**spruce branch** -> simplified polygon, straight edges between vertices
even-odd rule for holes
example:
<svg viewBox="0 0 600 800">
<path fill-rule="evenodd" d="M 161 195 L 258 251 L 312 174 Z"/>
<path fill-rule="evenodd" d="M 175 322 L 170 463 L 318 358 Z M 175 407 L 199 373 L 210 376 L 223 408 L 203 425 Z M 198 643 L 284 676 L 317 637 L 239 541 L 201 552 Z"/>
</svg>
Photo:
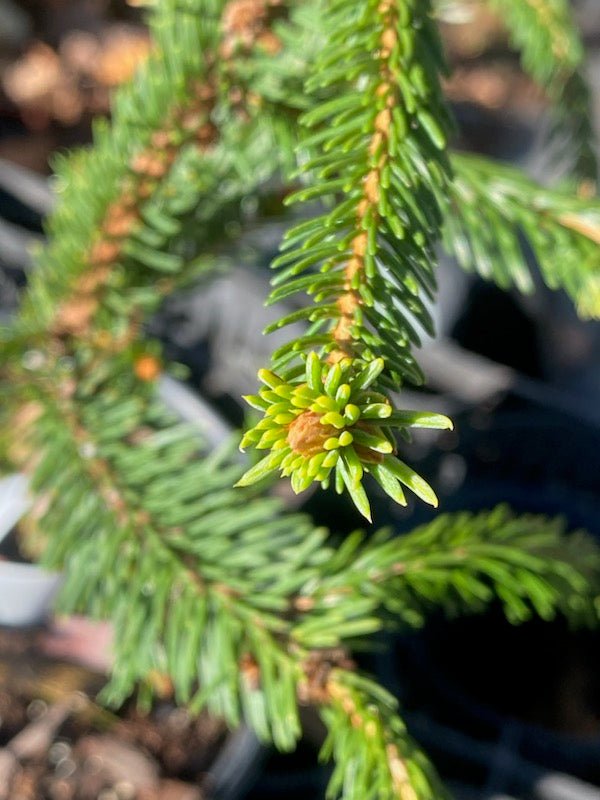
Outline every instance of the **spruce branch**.
<svg viewBox="0 0 600 800">
<path fill-rule="evenodd" d="M 4 354 L 15 353 L 17 358 L 29 348 L 56 365 L 62 359 L 74 359 L 75 379 L 84 381 L 89 388 L 128 364 L 142 381 L 152 382 L 162 369 L 156 345 L 142 341 L 141 323 L 175 287 L 215 267 L 214 245 L 224 240 L 230 215 L 242 216 L 241 198 L 271 175 L 280 162 L 271 136 L 283 126 L 267 122 L 271 111 L 238 75 L 233 54 L 250 58 L 262 37 L 270 35 L 272 3 L 253 3 L 247 14 L 239 1 L 194 0 L 186 5 L 169 1 L 154 8 L 150 24 L 155 46 L 153 55 L 132 84 L 121 89 L 114 98 L 112 126 L 97 124 L 93 150 L 74 154 L 59 167 L 60 201 L 48 224 L 49 243 L 40 254 L 17 321 L 2 333 Z M 18 393 L 27 386 L 26 370 L 11 388 L 9 380 L 3 382 L 8 401 L 20 402 Z M 248 169 L 248 162 L 262 167 Z"/>
<path fill-rule="evenodd" d="M 436 603 L 452 609 L 481 610 L 497 590 L 512 618 L 522 622 L 532 610 L 548 619 L 556 610 L 579 611 L 593 607 L 593 583 L 600 562 L 596 546 L 588 538 L 565 539 L 561 525 L 536 517 L 516 517 L 503 508 L 489 514 L 444 516 L 404 537 L 394 538 L 385 530 L 369 538 L 354 534 L 334 551 L 324 529 L 315 529 L 304 515 L 282 513 L 280 502 L 251 490 L 231 490 L 231 484 L 243 469 L 230 448 L 206 455 L 188 428 L 171 420 L 148 389 L 141 395 L 129 368 L 97 385 L 84 400 L 85 382 L 73 382 L 66 363 L 58 385 L 55 365 L 31 364 L 30 397 L 44 411 L 28 429 L 37 456 L 29 464 L 36 493 L 45 500 L 41 525 L 46 535 L 44 564 L 67 570 L 60 608 L 112 619 L 115 629 L 115 667 L 104 699 L 118 705 L 140 684 L 146 700 L 170 684 L 177 700 L 195 712 L 205 707 L 234 725 L 244 718 L 264 741 L 273 741 L 280 749 L 291 749 L 299 735 L 298 704 L 317 704 L 331 735 L 323 753 L 336 757 L 330 797 L 427 798 L 440 795 L 435 774 L 407 735 L 393 702 L 377 685 L 354 672 L 344 647 L 387 623 L 390 612 L 411 625 L 421 624 L 423 611 Z"/>
<path fill-rule="evenodd" d="M 491 512 L 445 514 L 411 532 L 400 541 L 395 569 L 398 578 L 391 579 L 408 609 L 411 596 L 416 602 L 412 610 L 420 609 L 421 615 L 434 605 L 440 605 L 450 613 L 478 613 L 496 599 L 500 600 L 507 618 L 514 623 L 521 623 L 536 615 L 546 620 L 562 615 L 577 623 L 593 624 L 597 616 L 597 588 L 600 575 L 600 553 L 592 538 L 580 532 L 566 534 L 564 520 L 536 515 L 515 515 L 507 506 L 499 506 Z M 390 607 L 394 611 L 400 604 L 396 603 Z"/>
<path fill-rule="evenodd" d="M 291 475 L 293 491 L 302 491 L 315 479 L 327 487 L 331 469 L 335 470 L 337 492 L 346 489 L 363 515 L 370 519 L 369 501 L 361 483 L 364 472 L 370 472 L 392 498 L 404 503 L 401 482 L 435 505 L 435 495 L 422 479 L 394 457 L 394 438 L 364 421 L 387 419 L 386 427 L 408 432 L 411 413 L 396 412 L 385 391 L 406 381 L 421 382 L 421 375 L 410 348 L 420 342 L 414 322 L 432 332 L 432 323 L 420 294 L 432 295 L 434 287 L 434 248 L 442 221 L 436 195 L 447 186 L 450 172 L 445 150 L 450 121 L 441 96 L 439 73 L 443 64 L 428 4 L 398 3 L 393 0 L 365 0 L 352 6 L 335 0 L 328 3 L 323 24 L 328 36 L 306 85 L 316 105 L 304 115 L 303 122 L 311 131 L 302 146 L 311 155 L 303 170 L 312 174 L 314 184 L 290 197 L 289 201 L 329 200 L 330 210 L 299 224 L 285 237 L 284 252 L 273 264 L 279 269 L 270 303 L 303 291 L 315 299 L 315 304 L 301 307 L 277 322 L 271 330 L 304 319 L 311 323 L 306 334 L 280 348 L 273 356 L 272 371 L 261 375 L 270 386 L 251 401 L 268 415 L 246 436 L 244 444 L 276 445 L 276 449 L 244 477 L 243 483 L 253 482 L 276 470 Z M 431 414 L 431 427 L 449 427 L 447 419 Z M 366 379 L 369 393 L 350 400 Z M 366 416 L 359 406 L 376 406 Z M 301 393 L 311 405 L 300 406 Z"/>
<path fill-rule="evenodd" d="M 116 665 L 106 698 L 121 703 L 138 684 L 158 673 L 169 675 L 178 701 L 200 709 L 204 704 L 235 726 L 243 713 L 260 736 L 288 750 L 299 734 L 295 701 L 298 666 L 278 640 L 289 625 L 280 615 L 288 592 L 297 593 L 300 584 L 314 573 L 324 531 L 314 530 L 305 517 L 273 515 L 280 511 L 280 502 L 229 488 L 241 470 L 227 451 L 201 458 L 197 439 L 187 427 L 172 422 L 154 400 L 131 391 L 133 377 L 127 369 L 121 377 L 119 403 L 114 402 L 114 374 L 106 385 L 97 387 L 84 404 L 66 378 L 57 390 L 55 368 L 46 373 L 40 364 L 32 395 L 43 409 L 30 433 L 38 449 L 32 465 L 34 489 L 45 502 L 39 526 L 46 535 L 44 562 L 54 568 L 64 567 L 68 573 L 60 607 L 112 619 L 116 632 Z M 244 683 L 241 662 L 253 658 L 261 670 L 263 689 Z M 286 554 L 275 570 L 270 559 L 273 546 Z"/>
<path fill-rule="evenodd" d="M 302 117 L 305 125 L 314 131 L 300 144 L 314 155 L 303 168 L 312 174 L 314 185 L 291 196 L 287 202 L 312 200 L 317 197 L 332 198 L 333 210 L 300 224 L 285 237 L 284 254 L 273 265 L 282 269 L 275 279 L 271 303 L 300 290 L 316 296 L 317 308 L 308 307 L 298 314 L 312 321 L 327 316 L 324 351 L 332 364 L 346 356 L 389 356 L 386 372 L 395 384 L 407 378 L 418 382 L 420 376 L 408 348 L 413 332 L 400 313 L 396 319 L 397 345 L 407 351 L 402 362 L 391 360 L 396 353 L 367 328 L 370 311 L 387 289 L 400 305 L 398 294 L 405 299 L 406 281 L 417 298 L 410 311 L 427 327 L 427 315 L 418 302 L 418 285 L 431 289 L 433 279 L 428 259 L 440 222 L 434 189 L 447 184 L 448 166 L 444 151 L 449 122 L 440 92 L 438 74 L 441 58 L 427 8 L 366 0 L 351 8 L 332 1 L 323 24 L 331 33 L 306 83 L 307 92 L 315 96 L 315 106 Z M 274 367 L 283 369 L 302 352 L 309 352 L 315 343 L 310 336 L 274 356 Z M 301 286 L 293 281 L 314 266 L 319 267 L 318 275 L 308 275 Z M 373 20 L 375 32 L 367 30 L 366 19 Z M 406 75 L 412 69 L 414 83 L 407 82 Z M 276 326 L 282 327 L 290 320 L 283 318 Z M 376 329 L 381 317 L 375 317 L 372 327 Z"/>
<path fill-rule="evenodd" d="M 321 654 L 300 644 L 293 631 L 293 615 L 286 622 L 285 608 L 293 609 L 302 585 L 315 583 L 324 562 L 332 553 L 324 543 L 325 531 L 313 530 L 307 519 L 298 515 L 272 516 L 279 503 L 230 490 L 232 471 L 241 472 L 227 451 L 182 464 L 198 448 L 183 425 L 173 425 L 152 402 L 143 413 L 139 398 L 117 419 L 115 415 L 123 406 L 105 402 L 110 386 L 96 392 L 83 417 L 80 404 L 55 387 L 39 365 L 37 383 L 40 396 L 45 395 L 45 414 L 38 419 L 35 437 L 43 455 L 35 467 L 34 486 L 48 498 L 42 524 L 48 535 L 45 564 L 68 569 L 60 608 L 111 617 L 115 628 L 115 667 L 104 700 L 120 704 L 140 681 L 148 699 L 165 686 L 165 673 L 179 701 L 196 711 L 205 706 L 234 725 L 243 717 L 264 741 L 273 741 L 282 749 L 291 749 L 299 735 L 298 703 L 315 702 L 347 717 L 349 703 L 354 703 L 351 718 L 343 721 L 350 730 L 363 718 L 365 727 L 356 743 L 366 734 L 372 754 L 365 779 L 377 770 L 378 780 L 394 790 L 388 797 L 406 797 L 413 780 L 405 770 L 413 751 L 401 757 L 397 742 L 407 737 L 373 684 L 367 706 L 359 679 L 342 674 L 328 681 L 326 693 L 315 697 L 315 662 L 322 662 Z M 350 768 L 356 754 L 335 749 L 341 770 Z M 336 662 L 350 663 L 340 650 Z M 332 735 L 339 735 L 339 723 L 332 726 Z M 71 501 L 79 511 L 73 519 Z"/>
<path fill-rule="evenodd" d="M 590 93 L 583 72 L 584 52 L 569 0 L 488 0 L 508 29 L 512 43 L 520 51 L 523 68 L 545 91 L 554 108 L 555 118 L 552 136 L 563 148 L 574 154 L 574 171 L 576 175 L 596 181 L 598 176 L 598 164 L 594 145 L 595 137 L 592 121 Z"/>
<path fill-rule="evenodd" d="M 331 672 L 323 692 L 329 701 L 323 705 L 321 716 L 328 730 L 328 736 L 320 756 L 325 760 L 334 757 L 335 767 L 328 789 L 328 798 L 343 798 L 349 800 L 440 800 L 448 795 L 429 761 L 408 734 L 405 726 L 398 714 L 396 700 L 374 682 L 361 675 L 337 669 Z"/>
<path fill-rule="evenodd" d="M 596 318 L 600 317 L 600 202 L 594 198 L 580 198 L 568 189 L 541 187 L 518 170 L 479 157 L 455 154 L 452 159 L 455 179 L 447 196 L 442 243 L 464 269 L 476 271 L 504 288 L 515 286 L 523 292 L 533 291 L 534 285 L 532 273 L 531 252 L 539 265 L 543 279 L 550 288 L 566 290 L 575 303 L 582 317 Z"/>
<path fill-rule="evenodd" d="M 600 552 L 592 538 L 580 532 L 566 534 L 564 521 L 537 515 L 517 515 L 504 505 L 488 512 L 445 514 L 403 536 L 394 536 L 384 528 L 366 542 L 361 532 L 351 535 L 338 550 L 322 573 L 318 584 L 308 588 L 295 602 L 298 608 L 310 610 L 311 616 L 300 622 L 294 633 L 300 642 L 309 641 L 312 646 L 335 646 L 337 627 L 363 616 L 365 625 L 381 625 L 387 611 L 391 620 L 400 620 L 404 625 L 419 627 L 424 624 L 428 612 L 441 605 L 449 614 L 482 612 L 498 597 L 509 619 L 517 624 L 536 614 L 548 620 L 559 614 L 580 623 L 590 623 L 598 616 L 597 589 L 600 576 Z"/>
<path fill-rule="evenodd" d="M 206 68 L 202 52 L 214 42 L 219 26 L 214 4 L 197 3 L 187 8 L 169 0 L 155 9 L 151 19 L 151 33 L 156 45 L 153 56 L 139 71 L 134 81 L 120 90 L 114 98 L 112 127 L 108 127 L 104 121 L 97 121 L 94 132 L 95 147 L 91 150 L 80 152 L 56 165 L 58 187 L 63 199 L 47 225 L 50 243 L 39 259 L 29 292 L 24 302 L 21 317 L 25 326 L 43 325 L 48 330 L 56 326 L 58 331 L 78 333 L 85 329 L 97 305 L 95 290 L 105 284 L 120 256 L 123 242 L 140 223 L 138 205 L 151 195 L 160 181 L 169 171 L 177 155 L 180 139 L 193 138 L 197 130 L 193 124 L 185 131 L 185 110 L 188 103 L 192 115 L 199 100 L 197 89 Z M 202 10 L 207 14 L 201 26 L 197 13 Z"/>
<path fill-rule="evenodd" d="M 299 704 L 318 705 L 330 734 L 323 755 L 336 758 L 330 797 L 416 800 L 442 794 L 434 772 L 408 736 L 393 700 L 377 685 L 355 671 L 347 649 L 395 620 L 416 627 L 438 605 L 451 613 L 481 611 L 498 596 L 511 621 L 562 613 L 576 620 L 597 618 L 598 548 L 582 534 L 567 538 L 560 523 L 506 511 L 443 516 L 405 536 L 351 534 L 338 547 L 303 515 L 291 514 L 253 483 L 276 469 L 290 476 L 297 492 L 314 480 L 348 490 L 365 517 L 371 513 L 361 478 L 368 471 L 397 502 L 405 502 L 404 487 L 434 504 L 432 489 L 396 456 L 394 432 L 407 436 L 413 427 L 448 428 L 445 416 L 394 409 L 387 390 L 420 376 L 410 348 L 419 341 L 415 326 L 431 325 L 420 295 L 434 292 L 434 249 L 444 225 L 453 247 L 460 227 L 476 258 L 497 247 L 472 218 L 476 206 L 502 225 L 497 244 L 502 269 L 516 281 L 526 267 L 507 264 L 516 226 L 537 233 L 541 257 L 550 276 L 550 248 L 577 247 L 586 267 L 571 260 L 558 279 L 575 297 L 589 297 L 597 209 L 535 187 L 512 171 L 495 173 L 487 162 L 456 157 L 454 187 L 445 142 L 451 125 L 438 88 L 441 59 L 427 4 L 413 0 L 326 0 L 323 41 L 292 32 L 310 26 L 312 3 L 290 13 L 276 0 L 161 0 L 154 9 L 155 55 L 134 86 L 118 95 L 113 130 L 100 129 L 94 151 L 71 160 L 63 170 L 64 201 L 50 226 L 51 240 L 7 352 L 17 357 L 1 366 L 9 460 L 30 473 L 37 500 L 32 516 L 45 564 L 67 571 L 61 607 L 114 621 L 116 665 L 104 698 L 119 704 L 138 686 L 147 702 L 166 687 L 194 712 L 205 707 L 234 725 L 244 718 L 263 740 L 291 750 L 300 736 Z M 259 373 L 265 387 L 248 400 L 265 415 L 243 442 L 272 452 L 246 473 L 231 448 L 208 455 L 192 430 L 174 421 L 156 398 L 154 381 L 161 367 L 154 344 L 141 340 L 139 323 L 176 284 L 191 275 L 225 231 L 219 215 L 290 158 L 290 119 L 303 107 L 308 130 L 301 150 L 312 185 L 299 191 L 300 201 L 322 196 L 327 208 L 289 233 L 272 300 L 306 291 L 317 303 L 282 321 L 307 318 L 313 327 L 274 355 L 273 368 Z M 294 51 L 298 69 L 268 70 Z M 309 67 L 311 95 L 301 95 L 298 76 Z M 309 43 L 322 53 L 313 65 L 303 49 Z M 105 261 L 90 258 L 95 246 L 108 247 Z M 532 217 L 523 212 L 524 197 L 532 197 Z"/>
<path fill-rule="evenodd" d="M 212 266 L 211 258 L 197 256 L 217 239 L 211 223 L 228 204 L 242 197 L 280 165 L 272 141 L 266 140 L 266 125 L 252 126 L 259 110 L 266 117 L 269 111 L 238 77 L 236 58 L 253 51 L 267 36 L 274 42 L 268 8 L 276 3 L 254 3 L 246 10 L 240 1 L 194 0 L 186 5 L 170 0 L 155 7 L 149 20 L 155 50 L 131 84 L 120 89 L 114 99 L 111 127 L 100 121 L 95 125 L 93 150 L 78 153 L 56 165 L 61 200 L 47 227 L 50 243 L 40 255 L 17 325 L 33 334 L 45 331 L 99 348 L 109 337 L 118 340 L 156 308 L 162 297 L 195 274 Z M 250 175 L 243 161 L 263 161 L 263 168 Z"/>
</svg>

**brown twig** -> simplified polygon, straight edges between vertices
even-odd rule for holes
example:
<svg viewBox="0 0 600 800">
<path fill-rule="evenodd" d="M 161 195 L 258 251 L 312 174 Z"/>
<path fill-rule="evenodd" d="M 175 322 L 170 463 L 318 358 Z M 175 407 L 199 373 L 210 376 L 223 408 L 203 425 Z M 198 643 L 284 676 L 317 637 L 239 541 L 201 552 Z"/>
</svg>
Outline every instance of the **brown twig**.
<svg viewBox="0 0 600 800">
<path fill-rule="evenodd" d="M 240 51 L 249 53 L 257 44 L 274 55 L 281 45 L 270 29 L 272 14 L 282 0 L 231 0 L 225 5 L 221 19 L 222 41 L 219 50 L 221 62 L 209 59 L 208 72 L 204 79 L 191 81 L 187 102 L 175 106 L 166 115 L 166 123 L 151 135 L 149 144 L 134 154 L 130 159 L 116 199 L 110 203 L 98 228 L 97 237 L 83 257 L 85 270 L 73 287 L 71 295 L 59 306 L 50 331 L 54 337 L 84 337 L 89 334 L 93 318 L 101 302 L 102 293 L 122 255 L 124 244 L 141 223 L 143 205 L 170 173 L 182 148 L 194 142 L 202 152 L 213 149 L 218 139 L 218 132 L 211 118 L 217 98 L 217 78 L 219 68 Z M 229 91 L 232 104 L 240 106 L 245 94 L 234 87 Z"/>
<path fill-rule="evenodd" d="M 390 54 L 397 41 L 397 15 L 393 0 L 381 0 L 378 10 L 383 19 L 383 28 L 380 38 L 379 58 L 381 62 L 381 81 L 376 91 L 377 95 L 384 99 L 385 106 L 375 117 L 375 129 L 368 146 L 371 168 L 363 180 L 363 197 L 358 205 L 356 215 L 356 228 L 359 232 L 351 242 L 352 254 L 345 267 L 345 280 L 344 291 L 337 301 L 340 316 L 331 334 L 338 347 L 330 353 L 328 359 L 332 364 L 352 354 L 353 329 L 357 311 L 362 304 L 362 299 L 356 285 L 356 277 L 364 281 L 365 264 L 364 260 L 367 250 L 367 234 L 363 228 L 363 220 L 368 213 L 372 213 L 375 226 L 379 217 L 378 206 L 380 191 L 381 173 L 389 158 L 387 144 L 392 118 L 391 110 L 395 103 L 395 81 L 388 64 Z"/>
</svg>

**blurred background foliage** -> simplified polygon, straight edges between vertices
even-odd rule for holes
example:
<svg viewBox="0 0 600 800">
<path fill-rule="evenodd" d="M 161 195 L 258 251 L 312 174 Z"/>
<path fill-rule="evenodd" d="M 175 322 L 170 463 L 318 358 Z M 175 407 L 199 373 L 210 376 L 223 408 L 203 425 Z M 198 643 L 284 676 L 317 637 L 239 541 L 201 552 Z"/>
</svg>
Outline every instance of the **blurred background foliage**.
<svg viewBox="0 0 600 800">
<path fill-rule="evenodd" d="M 600 338 L 597 324 L 579 322 L 564 295 L 544 290 L 529 259 L 537 291 L 526 299 L 464 275 L 448 260 L 440 275 L 444 300 L 436 311 L 442 342 L 425 346 L 423 363 L 437 406 L 455 415 L 457 431 L 416 439 L 409 452 L 426 476 L 440 488 L 445 509 L 490 507 L 507 499 L 515 509 L 565 515 L 571 528 L 582 526 L 600 536 L 598 485 L 600 442 Z M 403 700 L 411 727 L 430 749 L 445 775 L 456 782 L 466 798 L 476 785 L 479 798 L 514 792 L 516 796 L 565 797 L 578 786 L 543 789 L 542 777 L 556 769 L 599 786 L 600 691 L 597 635 L 570 632 L 561 622 L 543 627 L 533 621 L 515 632 L 494 607 L 485 617 L 458 622 L 435 618 L 426 631 L 392 639 L 392 657 L 375 652 L 364 656 L 365 663 Z M 95 0 L 0 1 L 0 158 L 47 177 L 51 156 L 66 147 L 89 142 L 93 117 L 108 114 L 110 91 L 127 79 L 151 51 L 141 4 Z M 260 207 L 261 225 L 227 253 L 238 268 L 207 287 L 171 298 L 151 324 L 169 356 L 187 365 L 189 382 L 211 400 L 232 423 L 242 422 L 239 394 L 255 389 L 255 372 L 276 342 L 263 342 L 258 331 L 273 318 L 261 307 L 267 280 L 265 266 L 276 250 L 281 232 L 279 190 Z M 460 146 L 524 166 L 532 176 L 547 184 L 562 174 L 561 159 L 543 150 L 538 130 L 548 106 L 545 96 L 523 72 L 496 15 L 475 2 L 439 2 L 444 39 L 453 69 L 444 87 L 460 122 Z M 306 797 L 321 790 L 326 778 L 311 766 L 315 743 L 309 734 L 294 762 L 269 754 L 269 765 L 247 797 Z M 600 106 L 600 14 L 596 1 L 576 4 L 584 35 L 596 117 Z M 2 216 L 24 233 L 27 246 L 40 236 L 44 202 L 33 209 L 3 193 Z M 317 520 L 344 532 L 358 523 L 353 510 L 337 498 L 313 496 L 306 504 Z M 2 307 L 13 309 L 25 278 L 24 262 L 8 262 L 3 250 Z M 381 499 L 381 511 L 398 531 L 426 518 L 423 510 L 401 510 Z M 23 708 L 10 711 L 18 721 Z M 230 239 L 240 233 L 234 223 Z"/>
</svg>

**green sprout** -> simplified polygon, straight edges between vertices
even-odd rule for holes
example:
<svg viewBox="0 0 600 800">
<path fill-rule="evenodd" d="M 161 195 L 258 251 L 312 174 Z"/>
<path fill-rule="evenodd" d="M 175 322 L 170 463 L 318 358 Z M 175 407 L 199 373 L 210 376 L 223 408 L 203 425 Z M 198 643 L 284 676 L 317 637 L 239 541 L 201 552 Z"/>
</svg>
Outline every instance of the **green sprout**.
<svg viewBox="0 0 600 800">
<path fill-rule="evenodd" d="M 265 386 L 255 395 L 244 397 L 250 405 L 264 414 L 263 418 L 243 436 L 240 448 L 253 447 L 270 452 L 243 475 L 237 486 L 248 486 L 279 470 L 282 477 L 289 477 L 295 494 L 304 491 L 315 481 L 328 488 L 333 477 L 336 491 L 341 494 L 346 488 L 360 513 L 371 521 L 370 505 L 362 483 L 365 472 L 371 474 L 389 496 L 403 506 L 407 503 L 403 485 L 427 503 L 437 507 L 437 497 L 427 482 L 396 456 L 395 429 L 407 439 L 411 428 L 452 429 L 452 422 L 446 417 L 436 413 L 396 410 L 387 396 L 375 390 L 374 386 L 384 367 L 384 359 L 378 358 L 366 363 L 347 357 L 333 364 L 323 363 L 314 351 L 306 358 L 305 382 L 289 382 L 268 370 L 260 370 L 259 378 Z"/>
</svg>

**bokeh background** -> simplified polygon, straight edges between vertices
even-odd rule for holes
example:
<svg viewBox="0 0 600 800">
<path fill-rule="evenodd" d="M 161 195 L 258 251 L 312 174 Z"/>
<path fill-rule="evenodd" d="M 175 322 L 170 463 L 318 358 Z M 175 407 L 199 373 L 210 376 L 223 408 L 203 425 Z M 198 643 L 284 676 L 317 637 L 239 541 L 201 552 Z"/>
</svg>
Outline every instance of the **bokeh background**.
<svg viewBox="0 0 600 800">
<path fill-rule="evenodd" d="M 580 322 L 565 295 L 542 288 L 525 298 L 468 276 L 443 257 L 440 272 L 440 300 L 435 309 L 439 337 L 425 342 L 420 360 L 428 377 L 427 395 L 413 393 L 410 406 L 426 405 L 454 416 L 456 431 L 416 438 L 410 460 L 438 488 L 443 510 L 490 508 L 505 501 L 518 511 L 563 515 L 571 528 L 585 528 L 600 537 L 600 324 Z M 93 701 L 109 658 L 109 631 L 75 620 L 61 620 L 27 628 L 0 629 L 0 798 L 66 800 L 198 799 L 205 794 L 230 800 L 323 798 L 328 769 L 315 766 L 321 730 L 307 717 L 305 739 L 295 755 L 283 757 L 262 748 L 244 731 L 233 741 L 218 724 L 203 718 L 195 722 L 165 699 L 147 720 L 131 706 L 112 716 Z M 419 634 L 386 634 L 360 660 L 402 700 L 410 726 L 460 798 L 537 798 L 541 800 L 600 800 L 600 634 L 570 630 L 561 622 L 510 627 L 495 608 L 484 616 L 455 622 L 436 618 Z M 31 265 L 31 249 L 43 241 L 43 218 L 52 209 L 51 161 L 57 152 L 90 142 L 92 118 L 109 114 L 111 92 L 131 75 L 150 49 L 141 2 L 93 0 L 0 0 L 0 317 L 6 319 L 15 311 Z M 230 268 L 209 285 L 170 299 L 148 329 L 163 342 L 168 357 L 186 366 L 188 386 L 225 428 L 243 423 L 242 393 L 254 390 L 256 370 L 276 344 L 259 333 L 274 313 L 264 308 L 269 266 L 285 226 L 277 205 L 263 210 L 258 226 L 231 246 Z M 446 46 L 454 70 L 445 87 L 461 127 L 459 146 L 517 164 L 545 184 L 561 178 L 565 160 L 545 144 L 549 123 L 544 97 L 524 75 L 495 16 L 469 1 L 444 0 L 439 3 Z M 573 4 L 585 39 L 596 127 L 600 129 L 600 0 L 580 0 Z M 341 534 L 361 524 L 354 511 L 337 498 L 319 492 L 302 501 L 306 510 Z M 5 746 L 21 732 L 37 742 L 23 763 L 17 795 L 2 794 Z M 400 509 L 382 499 L 376 516 L 401 532 L 428 518 L 424 509 Z M 11 536 L 3 544 L 2 557 L 19 560 L 18 543 Z M 74 691 L 82 704 L 71 705 Z"/>
</svg>

